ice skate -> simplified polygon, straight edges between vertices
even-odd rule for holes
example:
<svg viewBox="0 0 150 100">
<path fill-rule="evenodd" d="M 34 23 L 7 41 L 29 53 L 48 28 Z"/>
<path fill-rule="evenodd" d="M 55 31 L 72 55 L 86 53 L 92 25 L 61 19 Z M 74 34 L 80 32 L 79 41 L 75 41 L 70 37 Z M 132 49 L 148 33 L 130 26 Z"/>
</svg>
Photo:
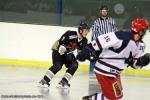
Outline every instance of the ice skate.
<svg viewBox="0 0 150 100">
<path fill-rule="evenodd" d="M 41 87 L 46 88 L 50 86 L 49 82 L 48 82 L 43 79 L 39 82 L 38 86 Z"/>
<path fill-rule="evenodd" d="M 63 80 L 61 80 L 58 84 L 57 88 L 68 89 L 70 86 L 71 85 L 67 82 Z"/>
</svg>

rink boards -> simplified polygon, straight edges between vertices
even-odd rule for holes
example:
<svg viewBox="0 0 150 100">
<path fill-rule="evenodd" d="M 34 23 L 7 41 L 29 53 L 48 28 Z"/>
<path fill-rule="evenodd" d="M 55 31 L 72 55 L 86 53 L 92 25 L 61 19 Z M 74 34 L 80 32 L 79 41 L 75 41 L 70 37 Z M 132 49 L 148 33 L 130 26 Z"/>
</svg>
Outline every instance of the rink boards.
<svg viewBox="0 0 150 100">
<path fill-rule="evenodd" d="M 52 64 L 51 62 L 43 61 L 38 61 L 24 60 L 10 59 L 0 58 L 0 65 L 5 66 L 17 66 L 22 67 L 20 66 L 27 67 L 38 67 L 45 68 L 49 68 Z M 150 76 L 150 70 L 146 69 L 137 69 L 137 70 L 130 68 L 127 69 L 123 71 L 123 74 L 130 75 L 147 76 Z M 79 71 L 89 71 L 89 65 L 85 64 L 79 64 L 78 72 Z M 65 69 L 65 67 L 62 68 Z"/>
</svg>

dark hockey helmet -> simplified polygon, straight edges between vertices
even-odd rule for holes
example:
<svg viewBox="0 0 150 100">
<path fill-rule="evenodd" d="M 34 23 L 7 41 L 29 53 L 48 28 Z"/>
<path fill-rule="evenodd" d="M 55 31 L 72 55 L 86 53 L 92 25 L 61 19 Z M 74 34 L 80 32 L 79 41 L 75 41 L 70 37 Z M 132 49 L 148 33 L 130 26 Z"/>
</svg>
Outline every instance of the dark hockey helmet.
<svg viewBox="0 0 150 100">
<path fill-rule="evenodd" d="M 87 23 L 81 22 L 78 28 L 78 32 L 80 33 L 80 30 L 87 29 L 88 29 L 89 31 L 90 27 Z"/>
</svg>

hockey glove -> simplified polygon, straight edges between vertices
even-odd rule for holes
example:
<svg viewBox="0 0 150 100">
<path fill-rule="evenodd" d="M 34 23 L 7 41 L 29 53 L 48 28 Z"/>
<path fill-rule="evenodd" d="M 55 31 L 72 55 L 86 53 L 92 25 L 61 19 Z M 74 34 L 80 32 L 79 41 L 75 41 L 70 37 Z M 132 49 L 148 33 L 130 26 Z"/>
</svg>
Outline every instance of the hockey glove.
<svg viewBox="0 0 150 100">
<path fill-rule="evenodd" d="M 97 59 L 96 53 L 91 44 L 87 44 L 89 45 L 84 46 L 82 50 L 78 53 L 76 59 L 77 57 L 77 60 L 81 61 L 85 61 L 87 59 L 90 61 L 96 61 Z"/>
<path fill-rule="evenodd" d="M 70 53 L 66 54 L 67 63 L 68 62 L 72 62 L 76 61 L 76 59 L 73 53 Z"/>
<path fill-rule="evenodd" d="M 148 53 L 146 53 L 146 54 L 142 56 L 137 59 L 136 66 L 143 66 L 141 67 L 148 65 L 150 61 L 150 54 Z"/>
<path fill-rule="evenodd" d="M 65 54 L 66 50 L 67 51 L 65 46 L 61 45 L 60 44 L 58 51 L 60 54 L 61 55 Z"/>
</svg>

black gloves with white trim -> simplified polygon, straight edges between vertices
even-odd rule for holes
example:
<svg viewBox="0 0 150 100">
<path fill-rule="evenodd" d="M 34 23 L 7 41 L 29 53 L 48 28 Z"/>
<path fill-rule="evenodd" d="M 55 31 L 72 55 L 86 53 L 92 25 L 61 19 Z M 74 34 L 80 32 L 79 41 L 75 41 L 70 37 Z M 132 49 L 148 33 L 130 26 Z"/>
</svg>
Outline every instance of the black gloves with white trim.
<svg viewBox="0 0 150 100">
<path fill-rule="evenodd" d="M 96 52 L 92 46 L 92 44 L 87 44 L 89 45 L 84 46 L 82 50 L 78 53 L 76 57 L 78 61 L 85 61 L 86 59 L 90 61 L 96 61 L 97 59 Z"/>
<path fill-rule="evenodd" d="M 134 68 L 136 68 L 133 66 L 140 66 L 140 68 L 141 68 L 149 64 L 150 62 L 150 54 L 148 53 L 147 53 L 144 55 L 135 60 L 132 56 L 132 54 L 131 52 L 129 58 L 126 59 L 125 62 L 126 63 L 130 66 Z M 135 63 L 134 64 L 134 62 L 135 62 Z"/>
</svg>

